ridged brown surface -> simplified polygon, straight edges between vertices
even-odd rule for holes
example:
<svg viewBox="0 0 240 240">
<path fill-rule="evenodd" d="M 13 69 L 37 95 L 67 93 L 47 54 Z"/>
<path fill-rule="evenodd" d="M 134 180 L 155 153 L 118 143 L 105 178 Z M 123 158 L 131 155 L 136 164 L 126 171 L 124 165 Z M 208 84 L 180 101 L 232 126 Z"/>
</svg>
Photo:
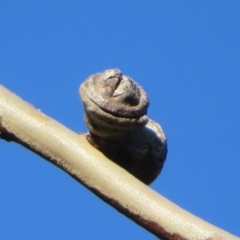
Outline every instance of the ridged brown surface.
<svg viewBox="0 0 240 240">
<path fill-rule="evenodd" d="M 148 121 L 147 110 L 149 103 L 146 93 L 142 88 L 129 77 L 122 75 L 121 71 L 117 69 L 111 69 L 103 72 L 95 74 L 87 78 L 85 82 L 80 85 L 80 94 L 85 110 L 85 120 L 90 131 L 91 132 L 106 139 L 111 139 L 120 140 L 125 138 L 128 132 L 136 128 L 144 126 Z"/>
<path fill-rule="evenodd" d="M 122 75 L 121 71 L 117 69 L 111 69 L 91 76 L 80 86 L 80 95 L 84 105 L 85 111 L 85 120 L 90 132 L 87 136 L 88 141 L 113 161 L 117 163 L 146 184 L 150 184 L 160 173 L 163 167 L 167 153 L 167 141 L 161 126 L 147 117 L 147 109 L 149 105 L 148 97 L 143 89 L 129 77 Z"/>
</svg>

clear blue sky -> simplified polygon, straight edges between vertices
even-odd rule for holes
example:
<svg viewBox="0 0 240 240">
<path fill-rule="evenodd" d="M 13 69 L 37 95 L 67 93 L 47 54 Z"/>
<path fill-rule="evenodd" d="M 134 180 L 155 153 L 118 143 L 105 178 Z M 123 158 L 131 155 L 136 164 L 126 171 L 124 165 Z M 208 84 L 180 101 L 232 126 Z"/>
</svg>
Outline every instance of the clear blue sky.
<svg viewBox="0 0 240 240">
<path fill-rule="evenodd" d="M 88 1 L 73 1 L 52 0 L 30 1 L 2 0 L 0 4 L 0 83 L 60 122 L 76 132 L 87 131 L 83 118 L 83 108 L 78 96 L 78 87 L 85 78 L 94 73 L 110 68 L 118 68 L 141 84 L 147 92 L 150 100 L 149 117 L 160 123 L 167 134 L 169 146 L 169 155 L 162 174 L 150 187 L 192 213 L 240 237 L 240 192 L 239 188 L 240 176 L 240 137 L 240 0 L 225 1 L 221 0 L 203 1 L 165 1 L 161 0 L 141 1 L 116 0 Z M 155 239 L 155 237 L 103 202 L 62 171 L 17 144 L 0 141 L 0 239 L 40 239 L 57 239 L 61 240 L 90 239 Z"/>
</svg>

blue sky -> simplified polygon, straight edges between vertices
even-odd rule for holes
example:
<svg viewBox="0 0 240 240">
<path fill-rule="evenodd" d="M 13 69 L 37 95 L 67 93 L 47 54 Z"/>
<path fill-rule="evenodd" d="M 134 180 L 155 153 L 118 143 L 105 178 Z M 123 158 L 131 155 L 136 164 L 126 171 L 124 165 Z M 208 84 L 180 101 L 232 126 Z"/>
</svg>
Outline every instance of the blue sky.
<svg viewBox="0 0 240 240">
<path fill-rule="evenodd" d="M 159 0 L 145 1 L 110 0 L 94 1 L 69 1 L 55 0 L 30 1 L 2 0 L 0 6 L 0 83 L 60 122 L 76 132 L 87 132 L 83 119 L 83 108 L 78 95 L 78 87 L 85 78 L 94 73 L 110 68 L 118 68 L 142 85 L 147 92 L 150 100 L 149 117 L 160 123 L 168 136 L 169 154 L 161 176 L 150 186 L 175 203 L 194 214 L 240 237 L 240 193 L 239 189 L 240 171 L 239 135 L 240 131 L 240 28 L 240 2 L 219 0 L 205 1 L 163 1 Z M 106 204 L 62 171 L 17 144 L 0 141 L 0 239 L 120 239 L 157 239 L 155 237 Z"/>
</svg>

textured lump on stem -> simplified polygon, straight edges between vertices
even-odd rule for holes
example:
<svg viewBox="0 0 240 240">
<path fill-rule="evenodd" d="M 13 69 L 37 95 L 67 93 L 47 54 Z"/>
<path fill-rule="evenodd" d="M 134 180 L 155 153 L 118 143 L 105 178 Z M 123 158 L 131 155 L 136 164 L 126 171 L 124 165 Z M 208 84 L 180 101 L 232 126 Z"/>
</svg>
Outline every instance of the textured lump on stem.
<svg viewBox="0 0 240 240">
<path fill-rule="evenodd" d="M 130 78 L 122 74 L 120 70 L 116 69 L 110 69 L 103 72 L 92 75 L 83 82 L 80 87 L 80 96 L 84 105 L 85 111 L 85 121 L 90 131 L 87 135 L 87 138 L 90 143 L 101 151 L 113 161 L 120 165 L 128 171 L 147 184 L 150 184 L 159 174 L 163 166 L 167 153 L 167 143 L 166 138 L 161 127 L 153 121 L 148 119 L 147 114 L 149 103 L 147 95 L 143 88 Z"/>
</svg>

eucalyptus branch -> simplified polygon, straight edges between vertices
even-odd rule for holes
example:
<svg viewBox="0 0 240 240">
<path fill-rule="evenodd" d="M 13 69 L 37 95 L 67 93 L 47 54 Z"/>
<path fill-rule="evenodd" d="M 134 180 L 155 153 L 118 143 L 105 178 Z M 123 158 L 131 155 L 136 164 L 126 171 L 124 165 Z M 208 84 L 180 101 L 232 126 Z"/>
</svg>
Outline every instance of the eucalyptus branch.
<svg viewBox="0 0 240 240">
<path fill-rule="evenodd" d="M 107 203 L 155 235 L 162 239 L 209 239 L 240 239 L 210 224 L 187 212 L 157 193 L 113 162 L 108 159 L 88 142 L 85 135 L 80 135 L 73 132 L 24 101 L 0 85 L 0 137 L 8 141 L 14 141 L 36 153 L 63 170 Z"/>
</svg>

